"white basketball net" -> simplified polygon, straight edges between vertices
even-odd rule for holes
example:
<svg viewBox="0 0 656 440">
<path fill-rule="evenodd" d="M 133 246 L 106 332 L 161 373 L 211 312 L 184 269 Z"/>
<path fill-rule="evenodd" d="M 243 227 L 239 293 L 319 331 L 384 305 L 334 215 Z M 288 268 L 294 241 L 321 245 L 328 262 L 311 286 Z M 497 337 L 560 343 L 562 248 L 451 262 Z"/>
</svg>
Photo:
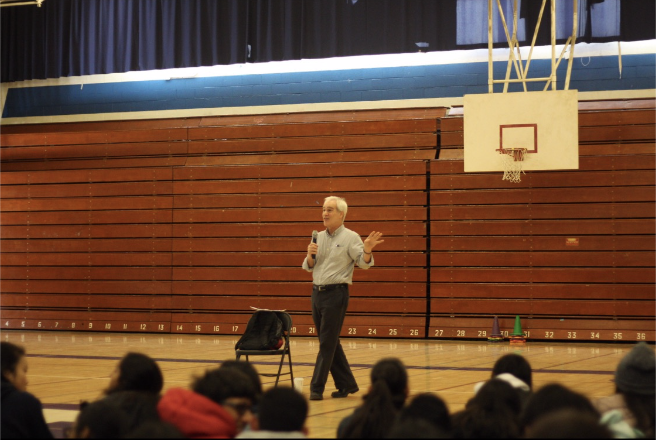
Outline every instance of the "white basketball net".
<svg viewBox="0 0 656 440">
<path fill-rule="evenodd" d="M 501 151 L 504 173 L 502 180 L 507 180 L 513 183 L 519 183 L 521 180 L 520 175 L 525 173 L 522 169 L 522 165 L 527 149 L 524 148 L 520 149 L 510 149 Z"/>
</svg>

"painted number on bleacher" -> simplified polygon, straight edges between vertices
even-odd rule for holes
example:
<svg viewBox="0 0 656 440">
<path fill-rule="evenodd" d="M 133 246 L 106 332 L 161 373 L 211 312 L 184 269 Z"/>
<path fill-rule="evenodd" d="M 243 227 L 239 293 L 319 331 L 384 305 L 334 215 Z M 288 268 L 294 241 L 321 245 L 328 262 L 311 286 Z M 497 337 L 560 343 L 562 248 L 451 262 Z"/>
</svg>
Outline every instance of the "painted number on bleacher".
<svg viewBox="0 0 656 440">
<path fill-rule="evenodd" d="M 570 339 L 576 339 L 577 337 L 577 336 L 576 332 L 567 332 L 567 338 Z"/>
<path fill-rule="evenodd" d="M 92 329 L 93 327 L 93 323 L 90 322 L 88 326 L 89 329 Z"/>
<path fill-rule="evenodd" d="M 554 332 L 550 331 L 545 331 L 545 338 L 553 338 L 554 336 Z"/>
<path fill-rule="evenodd" d="M 233 325 L 232 327 L 232 331 L 234 332 L 238 332 L 239 328 L 239 326 L 237 325 Z"/>
<path fill-rule="evenodd" d="M 591 337 L 589 338 L 594 339 L 599 339 L 599 333 L 591 332 Z"/>
<path fill-rule="evenodd" d="M 355 335 L 356 333 L 356 328 L 349 328 L 348 330 L 348 334 L 351 335 Z"/>
<path fill-rule="evenodd" d="M 71 328 L 73 328 L 74 329 L 76 325 L 76 323 L 71 323 Z"/>
<path fill-rule="evenodd" d="M 375 335 L 377 334 L 377 330 L 375 328 L 373 329 L 369 328 L 368 330 L 368 334 L 371 335 Z"/>
<path fill-rule="evenodd" d="M 438 337 L 442 336 L 443 334 L 443 330 L 439 329 L 437 330 L 435 330 L 435 336 Z"/>
<path fill-rule="evenodd" d="M 106 323 L 105 325 L 105 329 L 109 330 L 110 328 L 111 330 L 111 323 Z"/>
<path fill-rule="evenodd" d="M 622 333 L 620 332 L 618 333 L 613 333 L 613 339 L 618 340 L 622 339 Z"/>
<path fill-rule="evenodd" d="M 481 337 L 486 337 L 486 331 L 478 331 L 478 336 Z"/>
<path fill-rule="evenodd" d="M 418 336 L 419 334 L 419 330 L 417 329 L 411 329 L 410 331 L 410 335 L 413 336 Z"/>
<path fill-rule="evenodd" d="M 316 330 L 315 327 L 309 327 L 309 334 L 316 334 Z"/>
<path fill-rule="evenodd" d="M 291 333 L 294 334 L 298 331 L 297 330 L 296 327 L 292 327 L 290 330 Z"/>
<path fill-rule="evenodd" d="M 176 330 L 181 331 L 183 330 L 183 325 L 176 325 Z"/>
<path fill-rule="evenodd" d="M 213 331 L 218 332 L 220 331 L 220 326 L 216 325 L 214 326 L 213 327 Z M 233 332 L 234 330 L 234 325 L 233 327 Z"/>
<path fill-rule="evenodd" d="M 396 336 L 398 334 L 397 329 L 389 329 L 389 335 L 394 336 Z"/>
<path fill-rule="evenodd" d="M 646 338 L 646 334 L 644 333 L 637 333 L 636 335 L 636 339 L 639 340 L 645 340 Z"/>
<path fill-rule="evenodd" d="M 457 336 L 460 337 L 464 337 L 465 335 L 465 330 L 457 330 Z"/>
<path fill-rule="evenodd" d="M 196 331 L 201 331 L 201 325 L 196 325 L 195 328 Z"/>
<path fill-rule="evenodd" d="M 163 324 L 159 324 L 158 326 L 158 330 L 162 331 L 164 330 L 164 326 Z"/>
<path fill-rule="evenodd" d="M 146 330 L 146 325 L 147 324 L 144 323 L 140 324 L 140 330 Z"/>
</svg>

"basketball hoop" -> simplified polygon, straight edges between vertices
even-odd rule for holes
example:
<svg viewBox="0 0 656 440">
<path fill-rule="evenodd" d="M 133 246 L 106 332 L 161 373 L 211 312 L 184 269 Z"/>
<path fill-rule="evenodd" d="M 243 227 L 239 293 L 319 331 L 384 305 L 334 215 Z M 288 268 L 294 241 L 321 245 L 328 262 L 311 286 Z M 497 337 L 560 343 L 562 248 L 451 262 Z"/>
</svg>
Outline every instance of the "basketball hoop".
<svg viewBox="0 0 656 440">
<path fill-rule="evenodd" d="M 520 148 L 514 149 L 501 149 L 497 150 L 502 154 L 502 159 L 504 174 L 502 180 L 507 180 L 513 183 L 518 183 L 521 181 L 520 174 L 525 174 L 522 168 L 522 164 L 527 150 L 526 148 Z"/>
</svg>

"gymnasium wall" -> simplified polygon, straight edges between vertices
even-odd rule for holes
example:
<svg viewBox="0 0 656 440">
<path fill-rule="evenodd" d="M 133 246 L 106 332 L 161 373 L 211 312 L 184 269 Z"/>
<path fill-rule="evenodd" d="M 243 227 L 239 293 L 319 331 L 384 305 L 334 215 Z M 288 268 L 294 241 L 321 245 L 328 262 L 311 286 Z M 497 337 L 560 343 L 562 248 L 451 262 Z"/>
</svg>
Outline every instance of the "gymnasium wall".
<svg viewBox="0 0 656 440">
<path fill-rule="evenodd" d="M 656 40 L 642 42 L 577 45 L 570 86 L 579 91 L 579 171 L 529 172 L 518 185 L 502 181 L 500 173 L 463 173 L 462 146 L 463 94 L 487 92 L 487 50 L 461 51 L 224 66 L 81 77 L 2 84 L 2 133 L 0 137 L 0 299 L 2 328 L 241 334 L 253 307 L 290 309 L 297 335 L 313 335 L 309 297 L 310 275 L 300 268 L 312 230 L 321 228 L 321 205 L 328 194 L 344 195 L 351 206 L 346 225 L 364 236 L 376 228 L 387 238 L 376 252 L 374 269 L 356 271 L 344 336 L 426 338 L 488 338 L 496 315 L 505 334 L 512 332 L 517 314 L 530 339 L 654 340 L 654 77 L 656 73 Z M 536 48 L 529 76 L 544 76 L 550 64 L 551 48 Z M 508 52 L 494 49 L 495 79 L 505 75 Z M 558 68 L 558 88 L 562 90 L 566 63 Z"/>
<path fill-rule="evenodd" d="M 462 107 L 436 107 L 353 110 L 95 122 L 23 124 L 3 126 L 1 168 L 1 303 L 3 328 L 241 334 L 253 307 L 287 309 L 293 314 L 296 335 L 314 335 L 309 298 L 311 275 L 300 268 L 312 230 L 321 228 L 322 199 L 329 194 L 345 196 L 350 205 L 346 226 L 365 236 L 374 229 L 385 233 L 385 243 L 375 250 L 375 268 L 356 271 L 343 336 L 423 338 L 488 338 L 496 315 L 505 334 L 512 332 L 516 314 L 530 339 L 654 340 L 654 186 L 655 99 L 580 102 L 579 111 L 580 170 L 528 172 L 517 185 L 501 180 L 501 173 L 464 173 L 462 155 Z"/>
</svg>

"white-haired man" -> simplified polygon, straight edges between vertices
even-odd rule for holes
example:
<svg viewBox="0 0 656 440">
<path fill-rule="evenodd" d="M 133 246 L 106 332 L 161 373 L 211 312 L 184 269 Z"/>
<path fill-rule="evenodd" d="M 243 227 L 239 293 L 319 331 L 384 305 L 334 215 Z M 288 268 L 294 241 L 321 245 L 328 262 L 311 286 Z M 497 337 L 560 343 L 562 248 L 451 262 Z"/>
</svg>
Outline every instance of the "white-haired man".
<svg viewBox="0 0 656 440">
<path fill-rule="evenodd" d="M 313 274 L 312 313 L 320 344 L 319 350 L 310 387 L 310 400 L 322 400 L 328 375 L 332 374 L 337 390 L 331 394 L 335 398 L 345 397 L 360 390 L 352 373 L 339 339 L 349 300 L 349 286 L 352 282 L 353 271 L 356 263 L 360 268 L 367 269 L 374 265 L 372 252 L 375 246 L 383 242 L 382 233 L 374 231 L 363 241 L 357 233 L 346 228 L 343 223 L 348 209 L 346 201 L 340 197 L 331 196 L 325 198 L 322 214 L 325 231 L 319 232 L 316 243 L 311 242 L 307 249 L 307 254 L 302 267 Z"/>
</svg>

